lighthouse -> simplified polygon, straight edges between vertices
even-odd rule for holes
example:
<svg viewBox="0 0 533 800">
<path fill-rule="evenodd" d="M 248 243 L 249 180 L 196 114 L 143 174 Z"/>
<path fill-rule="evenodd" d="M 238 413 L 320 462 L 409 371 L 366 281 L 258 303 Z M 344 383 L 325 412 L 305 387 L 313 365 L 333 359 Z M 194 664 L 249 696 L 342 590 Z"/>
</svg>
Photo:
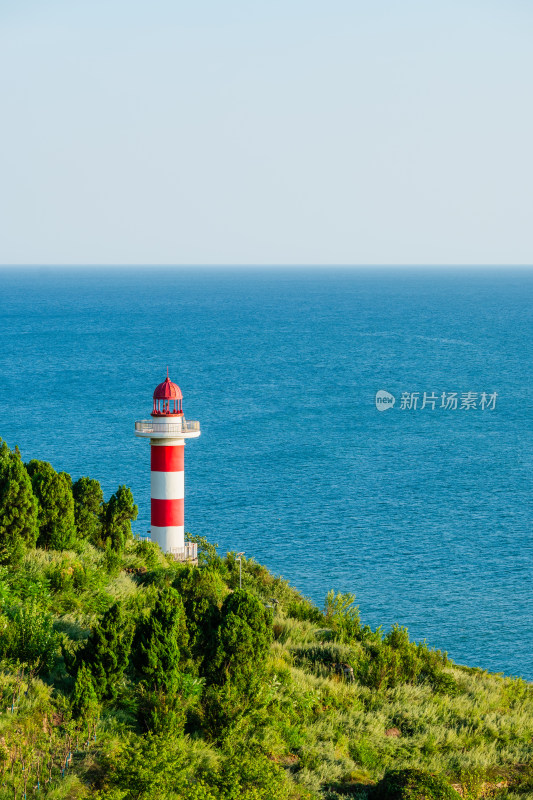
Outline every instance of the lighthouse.
<svg viewBox="0 0 533 800">
<path fill-rule="evenodd" d="M 167 376 L 164 382 L 158 385 L 153 394 L 153 407 L 150 420 L 135 421 L 135 436 L 150 439 L 151 449 L 151 540 L 157 542 L 165 553 L 171 553 L 179 560 L 187 560 L 194 557 L 191 544 L 186 546 L 184 538 L 184 456 L 185 440 L 200 437 L 200 422 L 186 420 L 183 413 L 182 404 L 183 397 L 179 386 L 169 379 L 167 367 Z"/>
</svg>

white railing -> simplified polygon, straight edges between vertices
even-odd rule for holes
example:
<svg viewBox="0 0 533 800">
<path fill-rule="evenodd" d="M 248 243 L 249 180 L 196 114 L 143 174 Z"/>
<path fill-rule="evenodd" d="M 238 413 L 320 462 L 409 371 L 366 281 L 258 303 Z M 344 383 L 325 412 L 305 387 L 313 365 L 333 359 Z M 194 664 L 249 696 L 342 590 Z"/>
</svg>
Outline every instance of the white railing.
<svg viewBox="0 0 533 800">
<path fill-rule="evenodd" d="M 141 433 L 182 433 L 200 431 L 200 423 L 197 421 L 190 421 L 182 420 L 178 422 L 169 423 L 165 422 L 155 422 L 151 420 L 141 420 L 135 422 L 135 430 Z"/>
<path fill-rule="evenodd" d="M 186 542 L 184 547 L 175 547 L 170 549 L 170 554 L 178 561 L 192 561 L 197 559 L 197 543 Z"/>
</svg>

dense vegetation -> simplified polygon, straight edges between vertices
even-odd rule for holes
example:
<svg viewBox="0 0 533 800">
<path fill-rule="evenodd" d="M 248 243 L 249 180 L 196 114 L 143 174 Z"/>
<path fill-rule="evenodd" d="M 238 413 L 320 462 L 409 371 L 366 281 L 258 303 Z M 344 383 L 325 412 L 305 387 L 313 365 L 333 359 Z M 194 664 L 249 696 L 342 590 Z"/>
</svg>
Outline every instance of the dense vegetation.
<svg viewBox="0 0 533 800">
<path fill-rule="evenodd" d="M 453 664 L 446 655 L 410 641 L 406 629 L 396 626 L 386 633 L 361 624 L 354 596 L 329 593 L 323 612 L 254 560 L 242 560 L 242 590 L 235 554 L 220 557 L 214 546 L 199 538 L 199 567 L 179 564 L 164 556 L 154 543 L 134 540 L 130 525 L 138 513 L 129 489 L 122 487 L 105 503 L 99 482 L 84 477 L 73 484 L 69 476 L 38 460 L 24 465 L 18 452 L 0 445 L 0 798 L 46 797 L 51 798 L 241 800 L 336 798 L 387 799 L 508 797 L 520 800 L 533 796 L 533 772 L 530 763 L 533 711 L 532 687 L 524 682 Z"/>
</svg>

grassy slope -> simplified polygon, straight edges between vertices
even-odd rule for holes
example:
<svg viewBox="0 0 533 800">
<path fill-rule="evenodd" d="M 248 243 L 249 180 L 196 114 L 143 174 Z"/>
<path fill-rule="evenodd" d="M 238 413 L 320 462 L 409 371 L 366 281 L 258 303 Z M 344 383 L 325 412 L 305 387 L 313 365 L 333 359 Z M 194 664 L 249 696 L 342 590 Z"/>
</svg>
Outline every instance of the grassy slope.
<svg viewBox="0 0 533 800">
<path fill-rule="evenodd" d="M 402 683 L 392 688 L 375 689 L 356 681 L 351 684 L 333 673 L 327 659 L 355 663 L 360 653 L 357 642 L 341 644 L 314 608 L 282 579 L 273 577 L 262 565 L 243 561 L 243 586 L 274 607 L 274 637 L 262 705 L 255 717 L 243 720 L 235 736 L 260 749 L 286 772 L 291 797 L 366 796 L 369 787 L 381 778 L 386 769 L 416 766 L 446 775 L 450 781 L 461 785 L 464 795 L 473 798 L 489 793 L 522 800 L 531 796 L 523 767 L 530 761 L 533 726 L 533 688 L 525 682 L 447 663 L 441 669 L 455 680 L 456 692 L 437 692 L 428 682 Z M 104 755 L 118 751 L 134 727 L 128 708 L 128 688 L 125 684 L 120 706 L 106 709 L 95 733 L 79 730 L 68 719 L 67 695 L 72 687 L 60 657 L 48 681 L 30 678 L 4 662 L 0 680 L 0 769 L 17 776 L 22 765 L 32 763 L 40 752 L 52 753 L 52 774 L 57 777 L 70 749 L 74 754 L 65 776 L 47 796 L 68 797 L 91 796 L 86 780 L 102 774 Z M 169 564 L 162 555 L 147 557 L 133 542 L 118 565 L 106 563 L 104 554 L 85 544 L 80 553 L 30 552 L 21 569 L 12 575 L 4 570 L 1 585 L 5 604 L 19 599 L 45 606 L 54 617 L 55 628 L 71 640 L 83 639 L 100 614 L 117 598 L 138 608 L 150 603 L 161 575 L 180 568 Z M 187 743 L 187 756 L 192 775 L 217 764 L 220 756 L 216 746 L 197 737 Z M 232 556 L 220 563 L 225 593 L 238 585 L 238 572 Z M 0 796 L 13 797 L 13 791 L 4 786 Z M 23 770 L 19 772 L 19 795 L 23 788 Z M 40 771 L 49 770 L 48 754 Z"/>
</svg>

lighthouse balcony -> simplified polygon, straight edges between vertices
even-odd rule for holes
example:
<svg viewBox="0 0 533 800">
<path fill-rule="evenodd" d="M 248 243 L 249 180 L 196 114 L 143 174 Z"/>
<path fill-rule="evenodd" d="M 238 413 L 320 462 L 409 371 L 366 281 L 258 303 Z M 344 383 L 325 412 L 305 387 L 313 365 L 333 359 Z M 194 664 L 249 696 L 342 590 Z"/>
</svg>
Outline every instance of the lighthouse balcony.
<svg viewBox="0 0 533 800">
<path fill-rule="evenodd" d="M 197 421 L 189 421 L 182 418 L 171 422 L 162 422 L 151 420 L 141 420 L 135 422 L 135 435 L 139 437 L 150 438 L 154 439 L 161 438 L 196 438 L 200 436 L 200 423 Z"/>
</svg>

